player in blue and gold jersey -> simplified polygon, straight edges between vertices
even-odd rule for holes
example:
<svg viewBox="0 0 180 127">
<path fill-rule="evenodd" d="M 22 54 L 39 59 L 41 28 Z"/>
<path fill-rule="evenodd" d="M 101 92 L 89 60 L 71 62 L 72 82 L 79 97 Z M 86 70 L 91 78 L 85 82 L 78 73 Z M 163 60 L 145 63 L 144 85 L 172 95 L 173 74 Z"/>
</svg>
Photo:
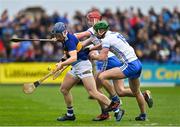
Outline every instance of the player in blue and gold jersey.
<svg viewBox="0 0 180 127">
<path fill-rule="evenodd" d="M 91 63 L 88 59 L 88 50 L 84 50 L 81 45 L 81 44 L 77 38 L 73 35 L 68 33 L 66 27 L 63 22 L 59 22 L 54 25 L 52 32 L 57 42 L 61 42 L 63 44 L 63 48 L 65 52 L 65 54 L 69 56 L 67 59 L 62 60 L 58 63 L 56 64 L 57 66 L 56 70 L 59 70 L 68 65 L 72 65 L 72 69 L 67 73 L 60 87 L 60 90 L 64 97 L 65 102 L 67 107 L 67 112 L 64 116 L 57 118 L 58 121 L 75 120 L 75 116 L 74 114 L 72 100 L 72 96 L 70 92 L 71 88 L 81 79 L 89 95 L 93 97 L 102 103 L 106 105 L 108 110 L 114 110 L 118 108 L 118 105 L 114 104 L 104 95 L 97 91 L 96 85 L 93 74 L 92 73 L 92 67 Z"/>
</svg>

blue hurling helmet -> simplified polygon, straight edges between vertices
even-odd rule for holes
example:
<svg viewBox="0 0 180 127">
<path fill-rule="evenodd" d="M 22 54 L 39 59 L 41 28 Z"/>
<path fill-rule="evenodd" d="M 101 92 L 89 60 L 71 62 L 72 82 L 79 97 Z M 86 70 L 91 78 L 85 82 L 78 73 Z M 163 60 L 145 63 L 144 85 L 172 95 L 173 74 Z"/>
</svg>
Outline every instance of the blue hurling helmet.
<svg viewBox="0 0 180 127">
<path fill-rule="evenodd" d="M 67 29 L 64 23 L 63 22 L 59 22 L 57 23 L 53 26 L 52 33 L 53 34 L 63 33 L 66 29 L 67 31 Z"/>
</svg>

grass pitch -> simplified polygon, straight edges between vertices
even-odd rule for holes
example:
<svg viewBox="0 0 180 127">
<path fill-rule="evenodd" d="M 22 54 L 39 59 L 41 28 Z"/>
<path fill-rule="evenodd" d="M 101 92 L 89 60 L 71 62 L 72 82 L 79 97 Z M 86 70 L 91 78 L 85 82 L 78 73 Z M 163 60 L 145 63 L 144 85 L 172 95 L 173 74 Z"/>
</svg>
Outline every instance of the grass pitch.
<svg viewBox="0 0 180 127">
<path fill-rule="evenodd" d="M 59 86 L 42 86 L 37 89 L 33 94 L 29 95 L 25 95 L 22 91 L 22 86 L 10 86 L 0 85 L 0 125 L 3 126 L 126 126 L 124 125 L 131 126 L 129 125 L 136 126 L 158 126 L 163 125 L 170 126 L 175 125 L 180 126 L 180 87 L 167 87 L 163 88 L 159 87 L 142 88 L 145 89 L 149 89 L 153 94 L 153 98 L 155 103 L 153 109 L 147 109 L 148 117 L 148 121 L 144 122 L 138 122 L 133 119 L 139 114 L 139 110 L 135 98 L 126 97 L 122 98 L 123 102 L 123 107 L 126 111 L 124 116 L 121 122 L 115 122 L 115 118 L 113 117 L 113 113 L 111 113 L 112 118 L 106 121 L 98 122 L 94 122 L 90 120 L 101 112 L 95 100 L 91 100 L 87 99 L 88 96 L 85 89 L 80 86 L 75 87 L 71 90 L 74 97 L 74 109 L 76 116 L 76 121 L 72 122 L 59 122 L 55 119 L 60 115 L 66 113 L 66 107 L 64 103 L 63 96 L 59 92 Z"/>
</svg>

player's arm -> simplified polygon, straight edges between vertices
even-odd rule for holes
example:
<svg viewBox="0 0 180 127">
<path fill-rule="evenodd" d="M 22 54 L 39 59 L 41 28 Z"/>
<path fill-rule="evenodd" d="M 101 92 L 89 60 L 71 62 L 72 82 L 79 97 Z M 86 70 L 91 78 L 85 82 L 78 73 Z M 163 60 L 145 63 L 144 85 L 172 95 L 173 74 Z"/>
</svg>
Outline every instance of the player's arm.
<svg viewBox="0 0 180 127">
<path fill-rule="evenodd" d="M 99 60 L 103 60 L 103 61 L 107 59 L 108 58 L 108 54 L 110 46 L 111 45 L 109 40 L 107 39 L 102 39 L 104 40 L 100 40 L 103 42 L 93 47 L 94 49 L 101 48 L 102 48 L 102 49 L 99 54 L 100 55 L 94 54 L 90 54 L 91 59 Z M 92 49 L 93 48 L 89 49 L 92 50 Z"/>
<path fill-rule="evenodd" d="M 92 43 L 93 38 L 91 37 L 81 42 L 82 46 L 85 47 L 91 45 L 89 44 L 93 44 Z"/>
<path fill-rule="evenodd" d="M 102 60 L 103 61 L 107 59 L 108 57 L 109 48 L 104 48 L 101 50 L 99 55 L 95 54 L 94 53 L 90 54 L 91 59 L 98 60 Z"/>
<path fill-rule="evenodd" d="M 70 57 L 63 61 L 61 60 L 58 64 L 57 62 L 55 72 L 58 70 L 60 70 L 65 66 L 69 65 L 74 62 L 77 61 L 77 51 L 75 50 L 70 51 L 68 52 L 69 56 Z"/>
<path fill-rule="evenodd" d="M 73 34 L 79 39 L 81 39 L 85 37 L 90 37 L 91 35 L 92 34 L 88 31 L 86 31 L 82 32 Z"/>
<path fill-rule="evenodd" d="M 57 68 L 57 70 L 59 70 L 63 68 L 63 66 L 69 65 L 74 62 L 77 61 L 77 51 L 75 41 L 74 43 L 75 39 L 74 41 L 69 41 L 65 43 L 65 45 L 67 49 L 67 51 L 66 51 L 69 56 L 69 58 L 68 58 L 64 61 L 62 62 L 61 60 L 60 62 L 56 64 Z"/>
<path fill-rule="evenodd" d="M 65 51 L 64 50 L 64 55 L 62 56 L 61 61 L 62 62 L 69 58 L 69 56 L 67 52 Z"/>
<path fill-rule="evenodd" d="M 93 50 L 101 50 L 102 48 L 102 44 L 100 43 L 90 48 L 91 52 Z"/>
<path fill-rule="evenodd" d="M 69 58 L 68 58 L 64 61 L 62 62 L 61 60 L 61 65 L 64 66 L 69 65 L 74 62 L 77 61 L 77 51 L 75 50 L 68 52 L 69 56 Z"/>
</svg>

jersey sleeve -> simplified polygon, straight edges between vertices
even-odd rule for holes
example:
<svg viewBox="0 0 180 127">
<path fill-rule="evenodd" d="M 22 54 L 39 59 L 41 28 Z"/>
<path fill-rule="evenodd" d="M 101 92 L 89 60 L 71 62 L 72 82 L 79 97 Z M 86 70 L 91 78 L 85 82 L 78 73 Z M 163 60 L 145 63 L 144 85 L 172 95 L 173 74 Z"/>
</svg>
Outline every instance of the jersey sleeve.
<svg viewBox="0 0 180 127">
<path fill-rule="evenodd" d="M 110 48 L 110 44 L 111 46 L 110 41 L 109 39 L 103 39 L 101 40 L 102 42 L 102 48 Z"/>
<path fill-rule="evenodd" d="M 93 45 L 97 45 L 97 44 L 101 43 L 100 39 L 99 39 L 94 35 L 91 36 Z"/>
<path fill-rule="evenodd" d="M 90 27 L 87 31 L 92 35 L 94 35 L 94 31 L 92 26 L 91 29 Z"/>
</svg>

